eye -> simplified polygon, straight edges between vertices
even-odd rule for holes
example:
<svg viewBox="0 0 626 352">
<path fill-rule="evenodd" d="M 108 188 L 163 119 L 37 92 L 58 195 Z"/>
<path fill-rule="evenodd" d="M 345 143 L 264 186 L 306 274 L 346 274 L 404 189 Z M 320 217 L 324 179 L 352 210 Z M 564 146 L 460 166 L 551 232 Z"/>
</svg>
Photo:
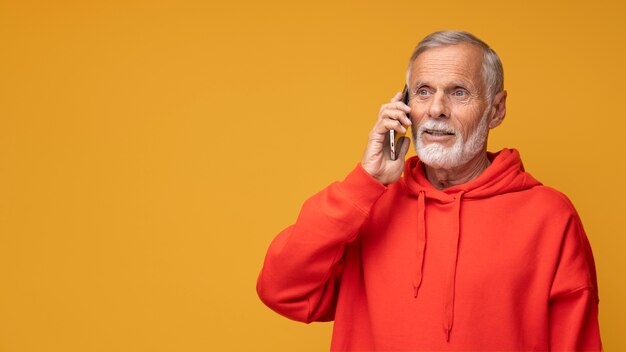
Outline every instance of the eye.
<svg viewBox="0 0 626 352">
<path fill-rule="evenodd" d="M 463 90 L 455 90 L 453 94 L 454 96 L 458 97 L 462 97 L 466 96 L 466 92 Z"/>
<path fill-rule="evenodd" d="M 427 89 L 421 88 L 417 90 L 417 95 L 424 96 L 428 95 L 428 93 L 429 93 Z"/>
</svg>

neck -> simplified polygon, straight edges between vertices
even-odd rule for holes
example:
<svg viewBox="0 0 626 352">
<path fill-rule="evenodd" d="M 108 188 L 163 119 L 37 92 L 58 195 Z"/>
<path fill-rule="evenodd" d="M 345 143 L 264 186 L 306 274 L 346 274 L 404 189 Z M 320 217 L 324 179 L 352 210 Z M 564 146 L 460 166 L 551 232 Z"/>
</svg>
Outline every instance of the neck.
<svg viewBox="0 0 626 352">
<path fill-rule="evenodd" d="M 441 168 L 435 168 L 424 164 L 426 177 L 436 188 L 440 190 L 453 186 L 471 181 L 480 175 L 491 163 L 487 157 L 487 153 L 484 151 L 479 153 L 472 159 L 468 162 L 457 167 L 445 169 Z"/>
</svg>

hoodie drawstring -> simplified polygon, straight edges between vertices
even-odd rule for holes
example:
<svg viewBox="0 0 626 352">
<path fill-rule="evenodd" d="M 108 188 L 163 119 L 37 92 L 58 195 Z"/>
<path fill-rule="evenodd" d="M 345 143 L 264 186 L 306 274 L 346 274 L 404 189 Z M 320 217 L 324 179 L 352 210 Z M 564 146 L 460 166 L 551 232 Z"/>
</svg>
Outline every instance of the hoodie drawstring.
<svg viewBox="0 0 626 352">
<path fill-rule="evenodd" d="M 421 284 L 423 271 L 424 256 L 426 241 L 425 216 L 425 196 L 424 191 L 420 191 L 418 195 L 418 203 L 417 226 L 417 253 L 416 251 L 417 259 L 414 281 L 413 280 L 414 295 L 415 299 L 417 297 L 418 291 Z"/>
<path fill-rule="evenodd" d="M 454 318 L 455 282 L 458 259 L 458 251 L 460 238 L 461 204 L 464 191 L 460 191 L 454 198 L 454 217 L 457 218 L 453 222 L 453 228 L 450 253 L 451 257 L 450 265 L 447 273 L 445 285 L 446 285 L 444 301 L 444 320 L 443 325 L 446 341 L 449 342 L 451 332 Z M 417 229 L 417 240 L 416 263 L 415 274 L 413 282 L 414 296 L 416 299 L 422 281 L 424 258 L 426 241 L 425 214 L 425 191 L 419 191 L 418 196 Z"/>
<path fill-rule="evenodd" d="M 458 252 L 460 236 L 461 206 L 461 202 L 463 197 L 464 191 L 460 191 L 455 197 L 455 202 L 454 202 L 456 221 L 453 221 L 454 224 L 453 237 L 451 244 L 451 248 L 450 252 L 452 257 L 446 279 L 446 287 L 447 289 L 445 294 L 444 309 L 444 331 L 447 343 L 450 338 L 450 333 L 452 329 L 454 316 L 455 285 L 457 262 L 458 264 Z"/>
</svg>

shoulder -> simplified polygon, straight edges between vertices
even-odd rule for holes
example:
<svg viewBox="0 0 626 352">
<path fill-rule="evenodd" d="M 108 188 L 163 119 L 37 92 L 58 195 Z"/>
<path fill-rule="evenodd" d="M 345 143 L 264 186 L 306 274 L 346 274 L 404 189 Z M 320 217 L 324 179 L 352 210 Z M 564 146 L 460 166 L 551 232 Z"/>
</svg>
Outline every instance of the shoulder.
<svg viewBox="0 0 626 352">
<path fill-rule="evenodd" d="M 560 242 L 565 241 L 569 238 L 573 241 L 582 243 L 587 241 L 581 218 L 571 200 L 563 193 L 553 188 L 546 186 L 536 186 L 527 191 L 529 200 L 524 208 L 529 220 L 532 218 L 536 219 L 535 224 L 539 226 L 537 230 L 544 234 L 550 233 L 552 238 Z"/>
<path fill-rule="evenodd" d="M 570 199 L 563 193 L 551 187 L 542 185 L 538 185 L 529 189 L 524 192 L 527 198 L 527 200 L 541 209 L 549 209 L 553 211 L 568 214 L 577 214 L 576 210 Z"/>
</svg>

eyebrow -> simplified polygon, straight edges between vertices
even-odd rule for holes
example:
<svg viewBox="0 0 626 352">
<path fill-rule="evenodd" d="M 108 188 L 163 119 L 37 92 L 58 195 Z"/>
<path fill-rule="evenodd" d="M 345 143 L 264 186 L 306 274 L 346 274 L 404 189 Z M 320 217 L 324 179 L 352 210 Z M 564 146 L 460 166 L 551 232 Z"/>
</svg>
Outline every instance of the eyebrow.
<svg viewBox="0 0 626 352">
<path fill-rule="evenodd" d="M 456 87 L 460 87 L 464 89 L 469 90 L 468 86 L 465 82 L 459 81 L 453 81 L 452 84 Z"/>
<path fill-rule="evenodd" d="M 410 89 L 410 91 L 413 91 L 419 87 L 423 85 L 424 85 L 425 81 L 419 81 L 414 84 L 413 89 Z"/>
<path fill-rule="evenodd" d="M 469 85 L 462 81 L 460 81 L 456 80 L 451 82 L 450 86 L 455 87 L 460 87 L 464 89 L 469 90 Z M 431 86 L 425 81 L 418 81 L 413 85 L 413 89 L 410 91 L 412 91 L 423 85 Z"/>
</svg>

